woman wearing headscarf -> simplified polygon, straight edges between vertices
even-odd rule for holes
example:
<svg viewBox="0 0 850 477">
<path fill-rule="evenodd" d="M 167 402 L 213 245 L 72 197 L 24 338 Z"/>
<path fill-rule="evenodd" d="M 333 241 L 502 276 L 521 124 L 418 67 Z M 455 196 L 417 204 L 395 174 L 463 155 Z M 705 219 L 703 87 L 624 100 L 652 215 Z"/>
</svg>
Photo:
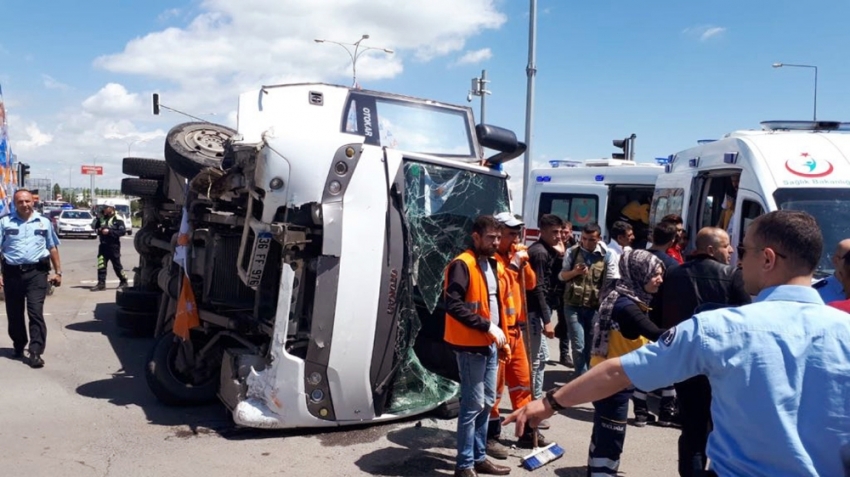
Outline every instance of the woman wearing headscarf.
<svg viewBox="0 0 850 477">
<path fill-rule="evenodd" d="M 594 320 L 594 333 L 591 354 L 591 367 L 607 359 L 621 356 L 659 338 L 664 331 L 656 326 L 648 317 L 649 305 L 653 294 L 657 292 L 663 280 L 664 264 L 654 255 L 643 248 L 625 251 L 619 262 L 620 278 L 615 287 L 604 296 Z M 632 390 L 628 389 L 594 403 L 594 424 L 589 453 L 588 475 L 616 475 L 624 443 L 628 413 L 628 408 Z"/>
</svg>

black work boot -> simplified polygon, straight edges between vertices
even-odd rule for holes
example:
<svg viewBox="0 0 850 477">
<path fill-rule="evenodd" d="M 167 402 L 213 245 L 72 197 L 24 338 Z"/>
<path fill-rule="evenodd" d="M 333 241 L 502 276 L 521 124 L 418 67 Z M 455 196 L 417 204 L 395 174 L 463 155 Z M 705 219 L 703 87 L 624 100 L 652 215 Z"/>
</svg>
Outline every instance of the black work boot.
<svg viewBox="0 0 850 477">
<path fill-rule="evenodd" d="M 100 291 L 105 290 L 105 283 L 103 282 L 98 282 L 97 284 L 90 289 L 90 291 Z"/>
<path fill-rule="evenodd" d="M 126 289 L 129 285 L 128 286 L 128 281 L 125 279 L 121 279 L 121 280 L 118 286 L 119 289 Z"/>
</svg>

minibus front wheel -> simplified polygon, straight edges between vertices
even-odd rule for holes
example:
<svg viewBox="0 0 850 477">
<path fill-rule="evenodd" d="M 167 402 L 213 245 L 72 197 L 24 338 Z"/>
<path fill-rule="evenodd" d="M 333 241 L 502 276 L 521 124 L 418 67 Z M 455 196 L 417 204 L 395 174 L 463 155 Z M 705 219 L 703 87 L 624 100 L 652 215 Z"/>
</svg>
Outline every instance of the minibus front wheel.
<svg viewBox="0 0 850 477">
<path fill-rule="evenodd" d="M 216 399 L 220 379 L 218 369 L 194 369 L 187 371 L 181 371 L 177 365 L 178 359 L 182 359 L 183 342 L 172 333 L 168 332 L 159 337 L 151 351 L 146 368 L 146 378 L 149 388 L 159 401 L 169 406 L 180 406 L 204 404 Z"/>
</svg>

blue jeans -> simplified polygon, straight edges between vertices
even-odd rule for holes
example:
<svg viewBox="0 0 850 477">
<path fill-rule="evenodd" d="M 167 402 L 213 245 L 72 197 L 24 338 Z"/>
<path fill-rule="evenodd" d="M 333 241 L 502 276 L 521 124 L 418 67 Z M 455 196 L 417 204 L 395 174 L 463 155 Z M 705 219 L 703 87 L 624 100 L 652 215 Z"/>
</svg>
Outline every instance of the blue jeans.
<svg viewBox="0 0 850 477">
<path fill-rule="evenodd" d="M 630 388 L 619 392 L 609 397 L 593 403 L 595 409 L 593 426 L 588 461 L 587 475 L 611 475 L 616 476 L 619 466 L 620 457 L 623 451 L 628 413 L 629 402 L 632 392 Z"/>
<path fill-rule="evenodd" d="M 462 470 L 474 467 L 475 463 L 481 463 L 486 457 L 486 445 L 489 414 L 496 397 L 498 358 L 495 344 L 492 344 L 488 355 L 456 351 L 460 377 L 460 404 L 457 428 L 457 451 L 456 470 Z"/>
<path fill-rule="evenodd" d="M 590 361 L 593 333 L 593 328 L 592 321 L 597 309 L 593 308 L 581 307 L 573 307 L 565 304 L 564 310 L 571 330 L 572 345 L 574 368 L 578 376 L 582 375 L 588 370 Z"/>
<path fill-rule="evenodd" d="M 530 311 L 528 316 L 530 332 L 527 344 L 531 357 L 532 383 L 532 396 L 534 400 L 539 399 L 543 396 L 544 374 L 545 367 L 549 357 L 548 343 L 546 338 L 542 335 L 543 327 L 543 323 L 539 314 Z"/>
</svg>

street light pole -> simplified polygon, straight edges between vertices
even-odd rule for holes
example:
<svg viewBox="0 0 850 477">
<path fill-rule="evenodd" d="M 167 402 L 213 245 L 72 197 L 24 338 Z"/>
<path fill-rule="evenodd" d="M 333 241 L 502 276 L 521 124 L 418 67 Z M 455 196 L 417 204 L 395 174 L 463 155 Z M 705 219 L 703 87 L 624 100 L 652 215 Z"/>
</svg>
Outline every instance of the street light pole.
<svg viewBox="0 0 850 477">
<path fill-rule="evenodd" d="M 142 141 L 142 139 L 138 139 L 130 141 L 127 142 L 128 150 L 127 157 L 130 157 L 131 155 L 131 146 Z"/>
<path fill-rule="evenodd" d="M 815 121 L 817 121 L 817 98 L 818 76 L 818 67 L 814 65 L 795 64 L 779 63 L 774 63 L 772 66 L 775 68 L 788 67 L 809 68 L 814 70 L 814 96 L 813 119 Z"/>
<path fill-rule="evenodd" d="M 537 0 L 530 0 L 529 46 L 528 63 L 526 70 L 527 78 L 526 116 L 525 133 L 525 142 L 527 147 L 524 155 L 523 172 L 523 209 L 526 205 L 525 202 L 527 194 L 530 168 L 531 168 L 533 124 L 534 98 L 534 83 L 537 71 L 536 66 L 536 34 Z M 525 217 L 525 220 L 530 220 L 530 217 Z"/>
<path fill-rule="evenodd" d="M 395 52 L 391 49 L 378 47 L 363 47 L 361 50 L 360 46 L 362 41 L 370 38 L 369 34 L 363 34 L 360 39 L 353 43 L 344 43 L 323 39 L 315 39 L 315 43 L 330 43 L 338 45 L 344 48 L 349 55 L 352 63 L 352 87 L 357 86 L 356 73 L 356 63 L 358 58 L 367 51 L 372 50 L 380 50 L 388 54 L 392 54 Z M 350 46 L 354 47 L 353 53 L 349 47 Z"/>
</svg>

